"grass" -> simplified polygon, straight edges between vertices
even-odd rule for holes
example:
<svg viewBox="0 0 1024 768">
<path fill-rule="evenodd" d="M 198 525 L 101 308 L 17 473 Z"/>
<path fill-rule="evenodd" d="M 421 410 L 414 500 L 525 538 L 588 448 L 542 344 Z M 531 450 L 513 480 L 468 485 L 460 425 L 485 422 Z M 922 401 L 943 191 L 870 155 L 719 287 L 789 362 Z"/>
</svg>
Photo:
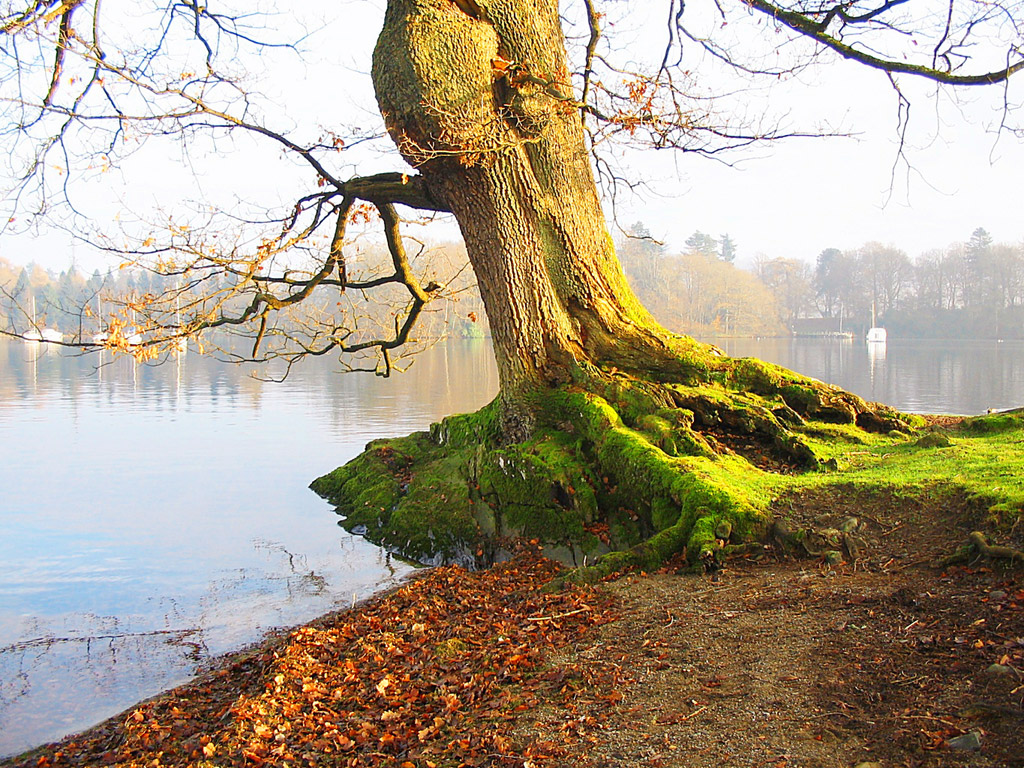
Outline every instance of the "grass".
<svg viewBox="0 0 1024 768">
<path fill-rule="evenodd" d="M 970 419 L 938 433 L 949 440 L 923 438 L 918 435 L 872 435 L 847 427 L 829 427 L 808 440 L 821 456 L 836 459 L 838 470 L 831 472 L 764 478 L 776 492 L 814 488 L 837 484 L 871 487 L 899 488 L 904 492 L 920 491 L 937 486 L 963 491 L 987 507 L 995 518 L 993 522 L 1010 524 L 1024 513 L 1024 411 Z"/>
</svg>

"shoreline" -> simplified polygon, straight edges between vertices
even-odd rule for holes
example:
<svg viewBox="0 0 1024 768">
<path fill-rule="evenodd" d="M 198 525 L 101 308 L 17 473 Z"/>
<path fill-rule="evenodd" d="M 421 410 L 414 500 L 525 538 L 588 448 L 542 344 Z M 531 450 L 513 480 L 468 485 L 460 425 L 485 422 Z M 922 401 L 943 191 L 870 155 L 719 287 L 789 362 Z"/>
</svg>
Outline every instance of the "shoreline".
<svg viewBox="0 0 1024 768">
<path fill-rule="evenodd" d="M 561 567 L 531 552 L 486 571 L 470 572 L 453 565 L 412 572 L 400 583 L 358 602 L 355 607 L 336 610 L 291 628 L 275 631 L 253 646 L 215 658 L 203 672 L 190 681 L 138 703 L 84 731 L 0 760 L 0 766 L 30 766 L 137 764 L 138 751 L 173 742 L 176 762 L 160 764 L 190 764 L 214 753 L 220 744 L 228 754 L 231 734 L 216 728 L 246 702 L 280 694 L 288 685 L 279 669 L 295 663 L 295 655 L 309 655 L 304 643 L 314 636 L 346 637 L 351 651 L 375 633 L 391 636 L 400 626 L 413 639 L 406 646 L 425 648 L 425 663 L 444 667 L 451 661 L 491 653 L 493 649 L 473 638 L 472 627 L 463 622 L 454 625 L 447 613 L 435 616 L 430 628 L 426 622 L 404 621 L 398 605 L 419 615 L 437 609 L 438 591 L 471 606 L 489 594 L 492 599 L 515 593 L 516 603 L 505 618 L 523 634 L 547 639 L 561 630 L 562 622 L 555 619 L 553 632 L 546 632 L 547 614 L 570 614 L 578 625 L 587 621 L 592 609 L 578 610 L 572 601 L 594 592 L 586 587 L 557 595 L 541 594 L 540 589 Z M 521 682 L 537 665 L 522 639 L 512 646 L 513 632 L 506 639 L 506 677 Z M 395 697 L 381 681 L 394 679 L 394 666 L 381 679 L 359 681 L 360 695 L 352 699 L 353 706 L 368 692 L 385 706 Z M 464 714 L 466 708 L 452 705 L 450 693 L 433 691 L 442 698 L 437 711 Z M 422 731 L 431 727 L 429 720 L 413 717 L 407 728 L 416 744 Z M 494 619 L 471 609 L 469 618 L 479 629 Z M 355 745 L 359 739 L 339 740 L 340 747 Z M 358 738 L 363 721 L 351 733 Z M 385 716 L 385 721 L 395 727 L 394 719 Z M 259 743 L 262 728 L 253 735 Z M 525 614 L 534 611 L 534 623 Z M 493 584 L 503 585 L 500 591 L 492 589 Z M 371 632 L 356 631 L 368 625 Z M 237 744 L 236 756 L 245 750 Z M 391 616 L 385 624 L 381 615 Z M 471 751 L 480 746 L 474 741 Z"/>
<path fill-rule="evenodd" d="M 358 600 L 348 607 L 334 609 L 308 620 L 288 626 L 269 628 L 257 639 L 238 648 L 211 656 L 199 663 L 190 678 L 131 704 L 123 709 L 88 726 L 51 741 L 47 741 L 19 752 L 4 756 L 0 754 L 0 766 L 16 763 L 48 747 L 71 741 L 116 722 L 123 722 L 135 709 L 158 702 L 178 690 L 202 684 L 246 665 L 253 657 L 266 655 L 285 643 L 291 634 L 306 627 L 313 627 L 336 620 L 400 589 L 409 582 L 425 577 L 431 568 L 417 566 L 417 569 L 398 578 L 396 582 Z"/>
<path fill-rule="evenodd" d="M 400 586 L 271 637 L 188 684 L 133 707 L 80 735 L 2 761 L 4 768 L 72 766 L 323 766 L 419 768 L 551 768 L 571 763 L 581 768 L 711 768 L 759 765 L 858 765 L 999 768 L 1024 764 L 1024 569 L 1000 561 L 944 566 L 936 564 L 980 525 L 983 512 L 965 496 L 904 495 L 894 488 L 815 488 L 778 501 L 795 525 L 830 515 L 859 515 L 866 549 L 855 560 L 832 567 L 822 558 L 795 559 L 774 548 L 729 561 L 717 577 L 686 575 L 681 557 L 655 573 L 628 572 L 598 584 L 551 593 L 540 591 L 561 569 L 532 550 L 486 571 L 468 572 L 451 565 L 418 572 Z"/>
</svg>

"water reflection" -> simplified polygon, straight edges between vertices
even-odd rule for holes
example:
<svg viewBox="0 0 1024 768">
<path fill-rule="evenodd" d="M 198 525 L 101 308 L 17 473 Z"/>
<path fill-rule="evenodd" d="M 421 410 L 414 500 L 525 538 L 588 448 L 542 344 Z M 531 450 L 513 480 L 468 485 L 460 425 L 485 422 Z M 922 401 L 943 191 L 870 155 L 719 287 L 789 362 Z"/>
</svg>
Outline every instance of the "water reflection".
<svg viewBox="0 0 1024 768">
<path fill-rule="evenodd" d="M 267 384 L 250 377 L 247 370 L 191 355 L 158 367 L 65 354 L 44 346 L 0 341 L 0 489 L 0 521 L 6 534 L 0 541 L 0 753 L 7 755 L 84 727 L 188 678 L 202 660 L 255 641 L 268 628 L 295 624 L 365 596 L 403 576 L 409 568 L 338 527 L 331 509 L 307 489 L 309 481 L 354 456 L 372 438 L 422 429 L 448 413 L 476 409 L 493 397 L 498 384 L 486 345 L 457 343 L 425 352 L 408 374 L 384 381 L 365 375 L 339 376 L 328 360 L 303 365 L 283 384 Z"/>
<path fill-rule="evenodd" d="M 906 411 L 924 413 L 978 414 L 990 409 L 1000 410 L 1024 406 L 1024 342 L 1001 342 L 985 340 L 889 340 L 887 344 L 868 344 L 860 340 L 816 339 L 797 338 L 793 339 L 715 339 L 714 343 L 731 356 L 757 356 L 851 391 L 871 401 L 883 402 Z"/>
</svg>

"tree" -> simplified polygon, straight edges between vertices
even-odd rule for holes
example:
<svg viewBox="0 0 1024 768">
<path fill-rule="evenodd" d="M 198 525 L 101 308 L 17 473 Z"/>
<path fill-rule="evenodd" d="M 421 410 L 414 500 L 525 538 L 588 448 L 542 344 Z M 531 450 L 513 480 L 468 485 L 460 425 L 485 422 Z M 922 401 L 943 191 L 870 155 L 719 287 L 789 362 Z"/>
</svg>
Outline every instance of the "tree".
<svg viewBox="0 0 1024 768">
<path fill-rule="evenodd" d="M 993 240 L 991 236 L 984 228 L 978 227 L 973 232 L 964 249 L 966 265 L 971 277 L 970 283 L 965 286 L 965 301 L 969 306 L 979 303 L 983 303 L 986 299 L 989 265 Z"/>
<path fill-rule="evenodd" d="M 794 321 L 803 315 L 810 306 L 813 293 L 811 285 L 811 269 L 803 260 L 789 258 L 777 258 L 757 263 L 758 277 L 778 299 L 784 314 L 784 320 L 791 328 Z"/>
<path fill-rule="evenodd" d="M 906 253 L 894 247 L 874 242 L 863 245 L 859 250 L 857 258 L 858 270 L 864 281 L 864 301 L 874 307 L 876 312 L 881 315 L 897 308 L 903 291 L 911 281 L 912 271 L 912 264 Z"/>
<path fill-rule="evenodd" d="M 837 248 L 826 248 L 817 257 L 814 274 L 813 285 L 818 302 L 819 311 L 826 317 L 834 317 L 845 311 L 845 306 L 849 304 L 854 272 L 853 262 Z"/>
<path fill-rule="evenodd" d="M 664 272 L 665 246 L 654 239 L 646 225 L 638 221 L 631 226 L 617 248 L 617 254 L 633 289 L 644 298 L 646 305 L 650 307 L 652 301 L 663 301 L 667 293 Z"/>
<path fill-rule="evenodd" d="M 126 299 L 124 309 L 145 316 L 149 345 L 218 328 L 249 328 L 253 358 L 268 354 L 375 353 L 378 373 L 391 372 L 391 356 L 408 342 L 424 307 L 444 292 L 444 285 L 420 281 L 406 251 L 397 206 L 455 215 L 489 320 L 501 382 L 497 402 L 477 414 L 447 419 L 430 434 L 375 446 L 321 485 L 375 538 L 413 555 L 476 551 L 479 528 L 543 537 L 587 550 L 600 545 L 592 525 L 606 525 L 623 556 L 604 561 L 606 568 L 629 561 L 650 563 L 685 546 L 691 559 L 716 558 L 716 534 L 726 522 L 736 538 L 754 533 L 764 518 L 717 456 L 738 454 L 757 464 L 766 453 L 785 466 L 816 467 L 820 462 L 800 429 L 805 419 L 839 420 L 878 430 L 907 429 L 899 414 L 811 380 L 752 360 L 729 360 L 712 347 L 667 332 L 654 321 L 631 292 L 613 249 L 598 191 L 623 180 L 605 161 L 592 166 L 590 149 L 611 140 L 714 155 L 784 133 L 776 128 L 717 124 L 689 85 L 680 42 L 684 36 L 749 74 L 781 74 L 742 60 L 687 27 L 690 17 L 672 0 L 665 53 L 647 69 L 625 70 L 602 37 L 602 16 L 592 0 L 570 9 L 564 22 L 556 0 L 389 0 L 370 70 L 387 131 L 411 170 L 344 179 L 333 157 L 354 139 L 331 132 L 305 143 L 271 129 L 233 73 L 218 69 L 239 48 L 266 41 L 249 16 L 186 0 L 167 5 L 152 42 L 127 40 L 115 51 L 104 39 L 107 6 L 82 0 L 47 0 L 3 8 L 4 38 L 29 40 L 6 83 L 14 158 L 24 161 L 18 198 L 45 208 L 71 172 L 99 171 L 141 136 L 245 136 L 274 143 L 311 168 L 316 184 L 252 244 L 174 220 L 158 233 L 125 225 L 138 244 L 127 249 L 110 239 L 99 241 L 169 278 L 161 293 Z M 809 59 L 826 50 L 888 73 L 965 86 L 1003 82 L 1023 66 L 1012 43 L 999 70 L 967 71 L 974 36 L 991 41 L 1016 21 L 1015 6 L 956 2 L 939 22 L 902 13 L 901 2 L 828 4 L 742 0 L 733 11 L 777 33 L 777 40 L 810 38 Z M 280 318 L 326 292 L 341 295 L 398 286 L 407 296 L 388 333 L 368 334 L 328 313 L 298 334 Z M 350 223 L 379 216 L 393 262 L 390 274 L 354 280 L 346 251 Z M 571 63 L 563 26 L 575 23 L 584 43 Z M 64 162 L 72 146 L 91 138 L 87 162 Z M 715 251 L 712 237 L 692 247 Z M 115 326 L 107 344 L 123 342 Z"/>
<path fill-rule="evenodd" d="M 737 254 L 736 245 L 732 238 L 727 234 L 723 234 L 719 239 L 719 258 L 723 261 L 730 263 L 734 262 Z"/>
<path fill-rule="evenodd" d="M 701 254 L 707 256 L 716 256 L 718 252 L 718 242 L 712 237 L 698 230 L 693 233 L 685 242 L 688 253 Z"/>
</svg>

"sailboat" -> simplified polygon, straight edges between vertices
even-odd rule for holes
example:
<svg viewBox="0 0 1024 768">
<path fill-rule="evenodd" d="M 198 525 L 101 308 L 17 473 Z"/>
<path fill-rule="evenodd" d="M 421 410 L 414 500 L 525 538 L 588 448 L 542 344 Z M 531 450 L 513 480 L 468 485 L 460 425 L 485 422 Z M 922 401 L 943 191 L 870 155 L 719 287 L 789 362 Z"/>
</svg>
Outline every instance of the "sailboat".
<svg viewBox="0 0 1024 768">
<path fill-rule="evenodd" d="M 869 344 L 885 344 L 887 340 L 887 332 L 885 328 L 877 326 L 876 322 L 875 305 L 874 300 L 872 303 L 872 326 L 869 330 L 866 339 Z"/>
<path fill-rule="evenodd" d="M 172 341 L 172 347 L 176 353 L 181 354 L 187 352 L 188 348 L 187 338 L 177 338 Z M 175 295 L 175 307 L 177 328 L 180 332 L 181 326 L 180 295 Z M 180 292 L 180 285 L 178 289 Z"/>
<path fill-rule="evenodd" d="M 59 343 L 63 341 L 63 333 L 51 328 L 45 328 L 40 331 L 36 326 L 36 307 L 35 296 L 33 296 L 31 306 L 31 320 L 32 328 L 22 334 L 22 338 L 28 342 L 36 343 L 43 341 Z"/>
<path fill-rule="evenodd" d="M 92 335 L 92 341 L 94 344 L 101 345 L 105 344 L 109 338 L 109 332 L 102 330 Z M 97 299 L 97 312 L 96 316 L 102 323 L 103 315 L 103 310 L 102 299 Z"/>
<path fill-rule="evenodd" d="M 36 327 L 36 309 L 35 298 L 33 294 L 31 301 L 31 323 L 32 327 L 21 336 L 26 342 L 34 342 L 36 343 L 42 341 L 42 335 Z"/>
</svg>

